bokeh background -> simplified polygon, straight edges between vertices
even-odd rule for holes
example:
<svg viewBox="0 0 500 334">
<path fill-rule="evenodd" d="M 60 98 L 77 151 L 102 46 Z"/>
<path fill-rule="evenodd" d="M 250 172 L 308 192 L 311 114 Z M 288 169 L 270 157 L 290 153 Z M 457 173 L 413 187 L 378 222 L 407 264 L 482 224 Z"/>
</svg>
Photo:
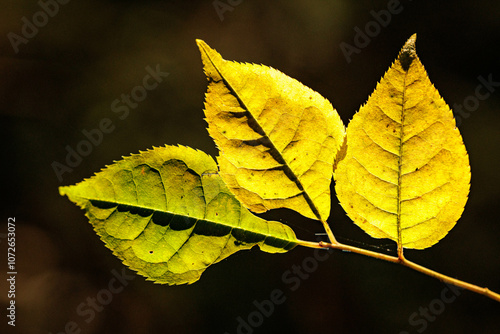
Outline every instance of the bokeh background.
<svg viewBox="0 0 500 334">
<path fill-rule="evenodd" d="M 7 280 L 0 279 L 1 333 L 64 333 L 67 322 L 74 321 L 81 333 L 238 333 L 238 317 L 245 319 L 256 310 L 253 301 L 266 300 L 274 289 L 282 290 L 286 299 L 253 333 L 418 333 L 495 333 L 500 326 L 500 304 L 465 290 L 426 324 L 409 322 L 409 316 L 439 299 L 445 286 L 436 280 L 399 266 L 352 254 L 335 252 L 293 291 L 281 276 L 314 252 L 300 247 L 287 254 L 271 255 L 254 250 L 239 253 L 208 269 L 195 285 L 175 287 L 157 285 L 137 276 L 88 323 L 77 311 L 78 306 L 107 287 L 114 270 L 121 272 L 124 265 L 102 244 L 80 209 L 58 194 L 57 186 L 74 184 L 122 156 L 164 144 L 184 144 L 217 156 L 215 145 L 206 133 L 202 110 L 206 83 L 195 38 L 203 39 L 228 59 L 265 64 L 279 69 L 329 98 L 346 124 L 366 99 L 410 35 L 418 32 L 417 51 L 431 79 L 449 105 L 462 104 L 467 97 L 474 96 L 479 76 L 500 81 L 499 61 L 500 29 L 500 1 L 420 1 L 401 0 L 402 12 L 391 17 L 391 22 L 347 63 L 339 45 L 343 42 L 353 45 L 356 26 L 362 30 L 373 18 L 369 11 L 387 9 L 388 1 L 372 0 L 349 1 L 263 0 L 221 1 L 232 8 L 219 16 L 212 1 L 72 1 L 59 6 L 59 10 L 16 54 L 7 36 L 10 31 L 20 35 L 24 17 L 31 19 L 42 8 L 33 0 L 0 0 L 0 88 L 1 178 L 1 233 L 6 233 L 7 217 L 17 217 L 17 327 L 6 326 Z M 500 292 L 500 230 L 498 212 L 500 200 L 500 91 L 499 87 L 459 124 L 470 158 L 473 178 L 470 196 L 463 216 L 445 239 L 426 251 L 408 251 L 406 257 L 438 271 Z M 65 173 L 60 183 L 51 165 L 55 161 L 64 163 L 67 145 L 74 148 L 84 137 L 81 131 L 95 129 L 102 118 L 111 118 L 115 127 L 71 173 Z M 170 75 L 122 120 L 110 109 L 113 101 L 142 83 L 146 66 L 157 66 Z M 330 223 L 339 240 L 376 251 L 395 250 L 387 240 L 372 240 L 346 217 L 333 195 Z M 302 238 L 316 240 L 320 225 L 284 210 L 265 215 L 291 225 Z M 6 274 L 6 241 L 0 238 L 1 278 Z"/>
</svg>

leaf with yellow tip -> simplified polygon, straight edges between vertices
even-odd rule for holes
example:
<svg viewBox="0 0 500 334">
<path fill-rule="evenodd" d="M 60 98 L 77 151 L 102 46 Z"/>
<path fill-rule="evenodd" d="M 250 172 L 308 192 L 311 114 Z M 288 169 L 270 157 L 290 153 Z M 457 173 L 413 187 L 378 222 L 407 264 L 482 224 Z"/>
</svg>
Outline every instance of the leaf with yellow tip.
<svg viewBox="0 0 500 334">
<path fill-rule="evenodd" d="M 260 65 L 233 62 L 224 60 L 219 53 L 212 49 L 203 41 L 197 40 L 209 84 L 205 104 L 205 112 L 209 133 L 216 143 L 220 151 L 218 159 L 220 174 L 229 188 L 242 203 L 254 212 L 263 212 L 276 208 L 290 208 L 307 217 L 323 221 L 328 218 L 330 210 L 330 186 L 334 161 L 344 139 L 345 129 L 340 117 L 330 103 L 319 94 L 275 69 Z"/>
<path fill-rule="evenodd" d="M 423 249 L 432 246 L 444 237 L 453 227 L 463 212 L 470 186 L 470 170 L 467 152 L 451 111 L 432 84 L 415 51 L 415 34 L 405 44 L 397 59 L 384 76 L 367 102 L 354 116 L 347 128 L 347 147 L 346 156 L 339 164 L 335 173 L 336 191 L 341 204 L 353 221 L 372 237 L 392 239 L 405 248 Z"/>
</svg>

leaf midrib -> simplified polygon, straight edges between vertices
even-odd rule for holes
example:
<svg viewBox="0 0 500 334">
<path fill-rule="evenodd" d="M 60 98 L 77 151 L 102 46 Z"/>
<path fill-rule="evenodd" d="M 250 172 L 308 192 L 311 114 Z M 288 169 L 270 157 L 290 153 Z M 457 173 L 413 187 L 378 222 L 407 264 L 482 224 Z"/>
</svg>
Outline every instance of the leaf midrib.
<svg viewBox="0 0 500 334">
<path fill-rule="evenodd" d="M 197 221 L 204 221 L 218 225 L 221 225 L 230 228 L 231 230 L 236 229 L 262 235 L 266 237 L 270 237 L 285 241 L 291 242 L 295 242 L 294 240 L 286 239 L 277 236 L 272 234 L 267 234 L 260 231 L 253 230 L 248 228 L 244 228 L 227 224 L 225 223 L 204 218 L 197 218 L 192 216 L 176 213 L 166 210 L 165 211 L 151 208 L 146 206 L 141 206 L 130 204 L 121 203 L 113 201 L 98 199 L 94 199 L 86 198 L 87 201 L 97 201 L 115 205 L 117 206 L 120 205 L 142 209 L 149 210 L 155 212 L 170 214 L 176 216 L 181 216 L 196 220 Z"/>
<path fill-rule="evenodd" d="M 277 152 L 277 155 L 272 155 L 278 162 L 283 165 L 284 169 L 284 173 L 294 182 L 302 193 L 311 210 L 317 218 L 318 220 L 323 221 L 318 209 L 300 181 L 288 164 L 280 152 L 269 137 L 260 124 L 250 111 L 250 110 L 244 102 L 236 91 L 228 81 L 213 61 L 206 51 L 205 52 L 207 57 L 222 79 L 223 82 L 228 88 L 233 95 L 249 115 L 254 122 L 257 129 L 252 128 L 258 133 L 268 139 L 269 144 L 274 152 Z M 293 179 L 289 176 L 293 176 Z"/>
<path fill-rule="evenodd" d="M 405 71 L 403 82 L 403 88 L 401 106 L 401 117 L 399 145 L 398 156 L 398 171 L 397 194 L 397 229 L 398 241 L 397 239 L 398 246 L 402 247 L 403 244 L 402 239 L 401 212 L 401 200 L 402 196 L 401 191 L 402 167 L 402 163 L 403 157 L 402 157 L 404 141 L 403 142 L 404 134 L 405 108 L 406 84 L 406 80 L 408 75 L 408 71 Z"/>
</svg>

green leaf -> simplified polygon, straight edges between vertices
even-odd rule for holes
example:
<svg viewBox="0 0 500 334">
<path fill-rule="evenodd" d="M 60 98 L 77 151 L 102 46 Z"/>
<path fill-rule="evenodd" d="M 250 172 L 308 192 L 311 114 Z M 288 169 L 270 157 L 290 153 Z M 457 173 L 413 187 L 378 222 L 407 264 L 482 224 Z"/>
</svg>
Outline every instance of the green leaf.
<svg viewBox="0 0 500 334">
<path fill-rule="evenodd" d="M 296 211 L 307 217 L 325 222 L 329 216 L 331 199 L 330 188 L 335 159 L 344 140 L 345 128 L 339 116 L 328 100 L 299 82 L 272 68 L 266 66 L 228 61 L 202 41 L 197 39 L 209 85 L 205 105 L 205 112 L 209 133 L 216 143 L 220 151 L 218 161 L 221 176 L 229 188 L 244 205 L 254 212 L 263 212 L 276 208 L 288 208 Z"/>
<path fill-rule="evenodd" d="M 114 254 L 133 270 L 153 281 L 172 285 L 196 282 L 208 266 L 219 261 L 240 250 L 249 249 L 257 244 L 263 251 L 271 253 L 285 252 L 293 248 L 297 241 L 294 233 L 289 227 L 278 222 L 266 221 L 251 214 L 229 191 L 218 174 L 215 161 L 203 152 L 182 146 L 166 146 L 132 155 L 114 163 L 92 177 L 72 186 L 60 187 L 60 194 L 65 195 L 83 209 L 97 233 Z"/>
<path fill-rule="evenodd" d="M 392 239 L 405 248 L 423 249 L 432 246 L 444 237 L 453 227 L 463 212 L 469 191 L 471 178 L 468 156 L 459 131 L 455 124 L 452 112 L 432 84 L 415 51 L 415 34 L 407 41 L 398 58 L 386 73 L 367 102 L 352 119 L 347 129 L 347 148 L 346 157 L 339 164 L 335 173 L 336 191 L 341 204 L 353 221 L 372 237 Z"/>
</svg>

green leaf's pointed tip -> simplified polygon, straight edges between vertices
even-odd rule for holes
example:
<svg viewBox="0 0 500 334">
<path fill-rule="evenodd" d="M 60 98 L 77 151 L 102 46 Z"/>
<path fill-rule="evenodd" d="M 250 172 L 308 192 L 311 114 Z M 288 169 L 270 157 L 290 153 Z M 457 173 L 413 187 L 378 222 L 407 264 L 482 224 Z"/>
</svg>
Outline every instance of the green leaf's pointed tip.
<svg viewBox="0 0 500 334">
<path fill-rule="evenodd" d="M 61 186 L 57 189 L 59 190 L 59 194 L 62 196 L 63 196 L 67 195 L 67 191 L 69 187 L 70 186 Z"/>
<path fill-rule="evenodd" d="M 77 191 L 78 187 L 77 188 L 78 184 L 74 185 L 68 186 L 61 186 L 58 188 L 60 196 L 67 197 L 68 200 L 72 202 L 78 206 L 82 207 L 82 203 L 80 199 Z M 83 182 L 86 180 L 82 181 Z"/>
<path fill-rule="evenodd" d="M 416 52 L 416 46 L 415 46 L 417 34 L 415 33 L 408 39 L 401 50 L 399 55 L 398 58 L 401 64 L 401 65 L 406 72 L 409 68 L 414 59 L 417 57 Z"/>
<path fill-rule="evenodd" d="M 60 196 L 66 196 L 68 200 L 69 200 L 78 206 L 82 207 L 83 209 L 82 203 L 78 197 L 78 194 L 75 194 L 75 190 L 78 188 L 74 188 L 78 185 L 73 185 L 69 186 L 61 186 L 58 188 Z"/>
</svg>

